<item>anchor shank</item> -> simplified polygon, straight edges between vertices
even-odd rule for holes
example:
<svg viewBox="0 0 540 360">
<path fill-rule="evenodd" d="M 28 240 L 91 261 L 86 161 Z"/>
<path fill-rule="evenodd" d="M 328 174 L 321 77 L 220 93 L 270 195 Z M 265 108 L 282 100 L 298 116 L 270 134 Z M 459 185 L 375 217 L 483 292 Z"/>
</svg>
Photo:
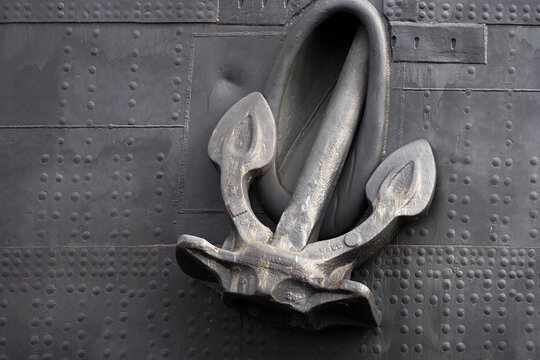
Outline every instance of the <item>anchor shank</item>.
<svg viewBox="0 0 540 360">
<path fill-rule="evenodd" d="M 334 190 L 356 132 L 366 94 L 366 83 L 369 55 L 366 50 L 367 34 L 361 27 L 355 36 L 324 116 L 319 132 L 296 185 L 290 204 L 283 214 L 277 226 L 274 240 L 274 244 L 283 248 L 299 251 L 305 247 L 307 243 L 316 240 L 323 217 Z M 359 102 L 361 106 L 350 106 Z"/>
</svg>

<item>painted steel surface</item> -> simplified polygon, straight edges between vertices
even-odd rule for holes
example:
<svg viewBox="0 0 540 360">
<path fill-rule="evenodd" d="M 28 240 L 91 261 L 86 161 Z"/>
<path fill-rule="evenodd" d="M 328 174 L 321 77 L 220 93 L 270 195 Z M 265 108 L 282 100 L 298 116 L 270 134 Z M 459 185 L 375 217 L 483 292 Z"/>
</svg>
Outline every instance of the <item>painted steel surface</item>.
<svg viewBox="0 0 540 360">
<path fill-rule="evenodd" d="M 3 1 L 0 5 L 0 198 L 3 210 L 0 214 L 0 359 L 150 359 L 154 358 L 197 359 L 435 358 L 446 359 L 533 359 L 538 357 L 538 239 L 540 155 L 537 120 L 539 96 L 540 10 L 534 1 L 372 1 L 378 10 L 391 21 L 487 24 L 487 64 L 407 62 L 391 62 L 387 153 L 417 139 L 427 139 L 433 148 L 438 174 L 434 201 L 426 217 L 406 226 L 372 262 L 354 271 L 353 278 L 373 289 L 375 302 L 383 315 L 381 327 L 368 330 L 338 328 L 312 333 L 275 327 L 227 308 L 211 290 L 184 275 L 174 261 L 175 242 L 181 233 L 195 234 L 217 244 L 227 235 L 228 225 L 219 189 L 219 174 L 206 154 L 209 137 L 221 116 L 242 97 L 264 87 L 286 35 L 310 5 L 308 1 L 240 1 L 224 0 L 217 2 L 182 1 L 182 8 L 191 10 L 178 15 L 179 2 L 150 2 L 81 2 Z M 267 225 L 271 223 L 257 203 L 253 210 Z"/>
</svg>

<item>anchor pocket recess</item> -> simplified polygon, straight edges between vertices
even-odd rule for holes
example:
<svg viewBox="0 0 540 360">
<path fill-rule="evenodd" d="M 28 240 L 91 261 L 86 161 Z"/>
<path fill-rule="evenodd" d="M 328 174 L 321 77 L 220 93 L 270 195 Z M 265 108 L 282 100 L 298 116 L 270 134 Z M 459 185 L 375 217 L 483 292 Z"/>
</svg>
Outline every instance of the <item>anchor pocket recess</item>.
<svg viewBox="0 0 540 360">
<path fill-rule="evenodd" d="M 339 105 L 342 116 L 354 117 L 353 138 L 334 192 L 320 227 L 319 238 L 323 239 L 332 237 L 351 229 L 360 219 L 368 207 L 364 191 L 369 175 L 381 161 L 384 145 L 388 88 L 386 71 L 381 65 L 387 62 L 388 51 L 386 39 L 370 38 L 361 18 L 346 9 L 332 13 L 305 13 L 304 26 L 295 26 L 286 41 L 270 75 L 264 94 L 275 118 L 277 134 L 276 156 L 269 171 L 258 181 L 257 192 L 265 211 L 277 223 L 290 201 L 308 158 L 313 154 L 314 144 L 319 137 L 333 136 L 330 126 L 322 126 L 326 122 L 334 122 L 336 116 L 331 114 Z M 356 93 L 356 98 L 336 102 L 333 98 L 337 93 Z"/>
</svg>

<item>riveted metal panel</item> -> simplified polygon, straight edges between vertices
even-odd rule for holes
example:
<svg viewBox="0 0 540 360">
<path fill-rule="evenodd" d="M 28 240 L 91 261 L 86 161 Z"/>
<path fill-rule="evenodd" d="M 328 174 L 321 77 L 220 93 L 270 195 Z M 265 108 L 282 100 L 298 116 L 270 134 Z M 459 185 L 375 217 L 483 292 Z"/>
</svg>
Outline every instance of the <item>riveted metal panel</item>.
<svg viewBox="0 0 540 360">
<path fill-rule="evenodd" d="M 333 359 L 419 357 L 446 359 L 491 358 L 499 359 L 526 358 L 536 353 L 535 329 L 540 325 L 535 305 L 537 249 L 523 248 L 431 246 L 425 247 L 391 246 L 355 276 L 370 285 L 384 314 L 382 328 L 363 330 L 342 328 L 313 333 L 273 327 L 225 308 L 211 291 L 195 281 L 186 279 L 170 256 L 174 247 L 118 247 L 3 248 L 1 255 L 3 281 L 0 285 L 2 313 L 0 317 L 2 353 L 10 358 L 99 358 L 174 359 L 227 358 L 294 359 L 329 358 Z"/>
<path fill-rule="evenodd" d="M 128 24 L 121 26 L 113 24 L 5 24 L 0 26 L 0 42 L 3 46 L 0 56 L 0 75 L 3 80 L 0 86 L 0 126 L 24 126 L 45 125 L 49 126 L 138 125 L 155 125 L 178 126 L 182 124 L 186 100 L 186 82 L 189 62 L 190 28 L 172 24 L 150 24 L 146 25 Z"/>
<path fill-rule="evenodd" d="M 154 0 L 146 1 L 131 1 L 127 0 L 105 1 L 92 1 L 76 0 L 67 2 L 59 1 L 50 1 L 31 0 L 27 1 L 4 1 L 1 5 L 0 22 L 110 22 L 114 23 L 123 22 L 210 22 L 217 22 L 218 14 L 217 0 L 183 1 L 169 1 L 163 2 Z"/>
<path fill-rule="evenodd" d="M 456 0 L 418 1 L 396 0 L 384 0 L 384 13 L 390 20 L 410 20 L 422 22 L 445 22 L 468 23 L 503 24 L 511 24 L 534 25 L 540 23 L 540 8 L 536 1 L 528 0 L 521 0 L 503 1 L 489 0 L 485 1 L 471 0 L 460 1 Z"/>
<path fill-rule="evenodd" d="M 181 142 L 183 134 L 183 128 L 164 129 L 154 128 L 140 130 L 124 129 L 39 129 L 6 129 L 0 136 L 0 148 L 3 155 L 0 161 L 2 169 L 0 201 L 9 206 L 9 211 L 1 212 L 2 236 L 0 243 L 4 246 L 40 246 L 120 244 L 127 245 L 173 243 L 175 238 L 176 200 L 178 196 L 179 166 L 182 153 Z"/>
<path fill-rule="evenodd" d="M 493 25 L 488 27 L 487 54 L 487 64 L 443 64 L 409 63 L 393 64 L 393 76 L 391 80 L 394 87 L 407 88 L 427 88 L 444 90 L 459 89 L 474 89 L 490 91 L 504 91 L 508 89 L 531 91 L 537 91 L 540 87 L 540 79 L 538 66 L 540 42 L 540 28 L 533 26 L 499 26 Z"/>
<path fill-rule="evenodd" d="M 239 24 L 262 25 L 282 25 L 292 22 L 296 16 L 301 16 L 302 12 L 308 8 L 313 2 L 313 0 L 220 0 L 219 5 L 219 17 L 218 22 L 224 24 Z M 373 4 L 378 9 L 382 8 L 382 3 L 378 0 L 366 0 Z"/>
<path fill-rule="evenodd" d="M 284 32 L 278 28 L 259 31 L 247 33 L 240 28 L 233 27 L 227 30 L 215 28 L 213 32 L 205 32 L 194 34 L 192 42 L 190 60 L 193 65 L 188 79 L 191 98 L 201 99 L 192 103 L 190 109 L 190 120 L 188 126 L 189 135 L 186 139 L 186 155 L 191 163 L 198 163 L 196 168 L 187 168 L 183 185 L 182 205 L 184 209 L 223 209 L 220 193 L 218 172 L 207 155 L 207 145 L 210 135 L 219 119 L 235 101 L 253 91 L 260 90 L 264 85 L 274 59 L 281 44 Z M 260 61 L 246 61 L 253 53 Z M 217 176 L 208 177 L 203 174 L 211 173 Z"/>
<path fill-rule="evenodd" d="M 211 340 L 202 348 L 196 347 L 198 355 L 205 354 L 216 356 L 221 353 L 220 341 L 239 332 L 240 318 L 233 313 L 220 314 L 220 302 L 200 284 L 184 279 L 170 254 L 172 247 L 98 247 L 21 248 L 4 248 L 1 255 L 4 281 L 0 284 L 3 313 L 1 317 L 2 329 L 11 329 L 1 335 L 2 353 L 10 359 L 73 358 L 93 359 L 110 358 L 150 359 L 185 358 L 192 352 L 193 343 L 204 338 Z M 236 336 L 236 340 L 226 346 L 230 355 L 238 354 L 240 337 Z M 194 311 L 194 306 L 201 310 Z"/>
<path fill-rule="evenodd" d="M 231 0 L 229 1 L 220 1 L 220 23 L 248 24 L 283 24 L 288 21 L 290 17 L 296 14 L 312 1 L 310 0 Z"/>
<path fill-rule="evenodd" d="M 538 240 L 538 176 L 540 151 L 535 142 L 537 125 L 535 110 L 540 99 L 539 94 L 535 92 L 439 91 L 420 90 L 395 92 L 393 98 L 396 107 L 402 110 L 393 114 L 394 119 L 391 123 L 389 147 L 394 148 L 418 138 L 427 138 L 434 146 L 438 172 L 438 187 L 429 215 L 414 226 L 404 230 L 398 238 L 399 243 L 410 244 L 431 244 L 434 238 L 449 244 L 508 245 L 535 245 Z"/>
<path fill-rule="evenodd" d="M 487 60 L 487 28 L 481 25 L 469 24 L 418 24 L 393 21 L 391 25 L 391 41 L 393 62 L 419 62 L 442 63 L 465 63 L 472 64 L 476 63 L 485 64 Z"/>
<path fill-rule="evenodd" d="M 378 5 L 391 20 L 403 20 L 488 23 L 488 64 L 393 63 L 388 152 L 416 138 L 428 138 L 434 149 L 439 175 L 434 203 L 427 216 L 405 226 L 396 239 L 374 260 L 355 272 L 354 278 L 368 283 L 384 316 L 380 329 L 335 328 L 313 333 L 276 327 L 227 309 L 210 289 L 182 274 L 174 260 L 174 244 L 179 234 L 192 233 L 218 243 L 229 231 L 219 192 L 219 174 L 206 156 L 207 141 L 216 122 L 228 107 L 250 91 L 262 90 L 288 26 L 252 26 L 258 23 L 287 24 L 303 11 L 277 10 L 269 0 L 267 10 L 243 13 L 226 1 L 205 2 L 204 16 L 176 14 L 177 2 L 173 2 L 173 17 L 167 17 L 168 2 L 152 3 L 145 19 L 146 2 L 127 4 L 127 18 L 115 18 L 115 3 L 108 4 L 38 2 L 2 3 L 2 21 L 18 23 L 0 25 L 0 263 L 0 359 L 404 359 L 534 359 L 538 357 L 538 210 L 539 152 L 537 117 L 539 100 L 537 26 L 537 3 L 509 1 L 459 2 L 445 1 L 423 2 L 385 1 Z M 240 25 L 196 24 L 191 22 L 220 20 Z M 183 1 L 184 8 L 200 6 L 198 1 Z M 485 22 L 480 20 L 487 4 L 490 16 Z M 154 23 L 187 20 L 190 24 Z"/>
</svg>

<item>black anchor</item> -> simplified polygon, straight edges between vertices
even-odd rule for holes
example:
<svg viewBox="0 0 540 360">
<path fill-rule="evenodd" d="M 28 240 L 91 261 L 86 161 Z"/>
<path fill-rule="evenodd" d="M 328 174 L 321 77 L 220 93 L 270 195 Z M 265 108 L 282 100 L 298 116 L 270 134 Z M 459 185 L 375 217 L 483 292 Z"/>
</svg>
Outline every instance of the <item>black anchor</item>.
<svg viewBox="0 0 540 360">
<path fill-rule="evenodd" d="M 176 254 L 179 265 L 189 275 L 204 280 L 222 294 L 224 303 L 255 316 L 302 328 L 317 329 L 331 325 L 380 325 L 381 314 L 368 287 L 351 279 L 352 270 L 379 252 L 393 236 L 401 218 L 419 215 L 430 206 L 435 185 L 436 171 L 432 149 L 426 140 L 418 140 L 404 146 L 388 156 L 373 171 L 365 187 L 365 193 L 372 206 L 371 215 L 351 230 L 328 240 L 318 240 L 320 227 L 354 139 L 360 116 L 360 104 L 372 101 L 385 112 L 387 105 L 387 80 L 383 76 L 374 82 L 381 87 L 379 94 L 367 94 L 359 79 L 365 76 L 365 65 L 373 63 L 374 55 L 383 54 L 387 49 L 384 25 L 376 11 L 368 2 L 357 0 L 321 1 L 308 11 L 328 16 L 333 12 L 346 10 L 357 16 L 364 24 L 357 32 L 325 110 L 322 123 L 286 208 L 283 212 L 274 232 L 260 222 L 251 209 L 248 193 L 249 186 L 254 179 L 274 170 L 277 138 L 275 117 L 265 97 L 260 93 L 249 94 L 228 110 L 213 132 L 208 148 L 210 158 L 220 167 L 222 196 L 233 225 L 232 231 L 220 248 L 199 237 L 183 234 L 178 241 Z M 370 56 L 364 50 L 368 38 L 380 41 Z M 380 72 L 387 75 L 387 55 L 381 56 Z M 314 24 L 313 17 L 306 16 L 298 25 L 301 29 L 306 24 Z M 384 112 L 379 118 L 387 119 Z"/>
</svg>

